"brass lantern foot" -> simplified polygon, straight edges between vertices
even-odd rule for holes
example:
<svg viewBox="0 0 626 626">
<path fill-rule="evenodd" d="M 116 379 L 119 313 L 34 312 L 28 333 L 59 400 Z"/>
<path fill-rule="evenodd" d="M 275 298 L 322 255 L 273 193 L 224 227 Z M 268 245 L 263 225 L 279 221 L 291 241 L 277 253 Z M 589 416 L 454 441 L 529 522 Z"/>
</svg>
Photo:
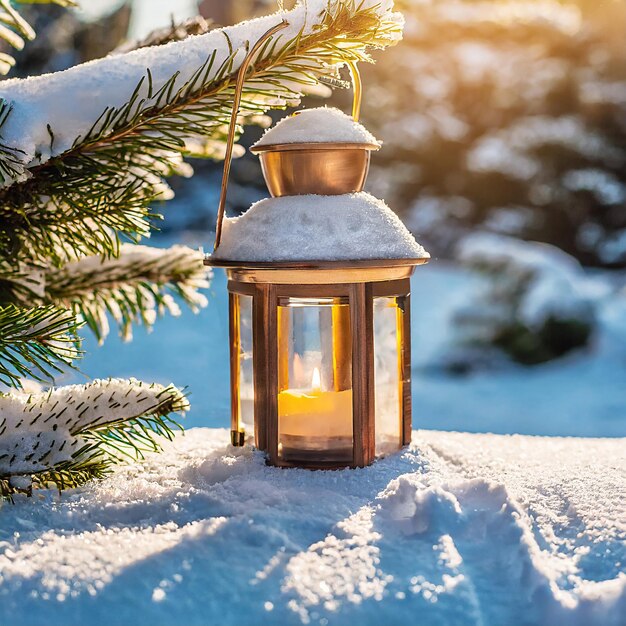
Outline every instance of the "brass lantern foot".
<svg viewBox="0 0 626 626">
<path fill-rule="evenodd" d="M 235 447 L 243 447 L 245 443 L 245 431 L 241 430 L 231 430 L 231 444 Z"/>
</svg>

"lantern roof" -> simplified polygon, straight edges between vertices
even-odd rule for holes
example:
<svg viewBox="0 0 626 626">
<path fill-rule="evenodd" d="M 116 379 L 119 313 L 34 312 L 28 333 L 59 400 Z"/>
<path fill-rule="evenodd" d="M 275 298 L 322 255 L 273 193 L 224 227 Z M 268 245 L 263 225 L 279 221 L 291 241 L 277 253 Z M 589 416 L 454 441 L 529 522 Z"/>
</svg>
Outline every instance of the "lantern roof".
<svg viewBox="0 0 626 626">
<path fill-rule="evenodd" d="M 427 259 L 431 256 L 416 240 L 393 211 L 382 201 L 365 192 L 330 196 L 312 195 L 287 196 L 264 199 L 252 205 L 248 211 L 239 217 L 224 219 L 221 244 L 213 255 L 213 259 L 247 262 L 312 261 L 334 261 L 380 259 Z"/>
<path fill-rule="evenodd" d="M 382 144 L 361 124 L 357 122 L 337 108 L 327 107 L 319 107 L 300 111 L 294 115 L 283 118 L 274 126 L 267 130 L 261 138 L 252 148 L 253 152 L 261 150 L 266 146 L 272 146 L 286 144 L 313 143 L 339 143 L 364 144 L 378 148 Z"/>
</svg>

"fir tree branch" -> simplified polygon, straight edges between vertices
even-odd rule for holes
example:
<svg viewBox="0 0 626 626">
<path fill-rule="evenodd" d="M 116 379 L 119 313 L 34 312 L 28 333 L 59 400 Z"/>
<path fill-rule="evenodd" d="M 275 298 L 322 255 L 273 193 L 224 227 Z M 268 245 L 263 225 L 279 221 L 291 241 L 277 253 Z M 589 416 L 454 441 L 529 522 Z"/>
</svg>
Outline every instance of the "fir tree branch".
<svg viewBox="0 0 626 626">
<path fill-rule="evenodd" d="M 37 380 L 50 382 L 55 373 L 63 372 L 63 367 L 71 366 L 73 360 L 79 356 L 77 330 L 80 325 L 69 311 L 57 307 L 53 305 L 27 309 L 11 305 L 0 307 L 0 383 L 15 387 L 20 387 L 20 377 L 31 377 Z"/>
<path fill-rule="evenodd" d="M 200 35 L 209 31 L 211 27 L 211 22 L 199 15 L 190 18 L 178 24 L 172 23 L 170 26 L 156 29 L 140 40 L 132 41 L 123 44 L 114 50 L 111 54 L 122 54 L 134 50 L 142 48 L 165 44 L 174 41 L 180 41 L 191 35 Z"/>
<path fill-rule="evenodd" d="M 10 0 L 0 0 L 0 37 L 15 49 L 22 50 L 26 40 L 31 40 L 35 38 L 35 32 L 28 23 L 11 4 Z"/>
<path fill-rule="evenodd" d="M 24 262 L 6 260 L 0 257 L 0 304 L 14 304 L 25 308 L 40 305 L 46 304 L 44 284 L 45 280 L 44 265 L 29 264 Z"/>
<path fill-rule="evenodd" d="M 58 269 L 52 268 L 46 276 L 46 295 L 59 305 L 74 309 L 74 313 L 81 316 L 100 341 L 104 340 L 108 333 L 108 313 L 116 321 L 124 338 L 130 339 L 132 324 L 140 322 L 150 328 L 156 317 L 167 311 L 178 316 L 180 312 L 175 296 L 196 311 L 207 304 L 206 298 L 197 291 L 209 287 L 207 271 L 202 262 L 203 253 L 183 246 L 162 249 L 126 244 L 121 249 L 119 258 L 103 260 L 99 257 L 87 257 Z"/>
<path fill-rule="evenodd" d="M 9 181 L 21 181 L 28 177 L 26 173 L 26 169 L 21 159 L 22 152 L 18 149 L 9 147 L 5 145 L 0 141 L 0 185 L 5 184 Z M 13 109 L 13 104 L 0 97 L 0 140 L 2 139 L 2 127 L 7 120 Z M 0 73 L 7 73 L 2 71 L 2 57 L 7 55 L 0 55 Z"/>
<path fill-rule="evenodd" d="M 0 237 L 9 238 L 9 224 L 20 249 L 42 257 L 52 252 L 52 237 L 70 238 L 71 245 L 81 245 L 85 253 L 117 254 L 120 233 L 136 239 L 147 233 L 148 204 L 156 197 L 154 176 L 161 177 L 173 154 L 185 154 L 185 138 L 199 136 L 222 140 L 228 123 L 236 73 L 243 52 L 237 47 L 220 62 L 216 50 L 180 85 L 177 72 L 157 88 L 150 70 L 137 85 L 129 100 L 123 106 L 106 108 L 88 131 L 76 139 L 71 148 L 43 163 L 28 167 L 30 178 L 16 183 L 0 192 Z M 320 77 L 334 75 L 338 64 L 348 61 L 369 61 L 367 48 L 391 45 L 398 40 L 400 27 L 396 18 L 381 16 L 377 8 L 349 0 L 330 4 L 314 30 L 300 32 L 290 39 L 276 36 L 264 45 L 246 82 L 241 107 L 242 121 L 257 119 L 271 108 L 282 108 L 298 100 L 305 86 L 317 85 Z M 98 217 L 99 225 L 80 223 Z M 64 261 L 52 253 L 52 260 L 59 265 Z"/>
</svg>

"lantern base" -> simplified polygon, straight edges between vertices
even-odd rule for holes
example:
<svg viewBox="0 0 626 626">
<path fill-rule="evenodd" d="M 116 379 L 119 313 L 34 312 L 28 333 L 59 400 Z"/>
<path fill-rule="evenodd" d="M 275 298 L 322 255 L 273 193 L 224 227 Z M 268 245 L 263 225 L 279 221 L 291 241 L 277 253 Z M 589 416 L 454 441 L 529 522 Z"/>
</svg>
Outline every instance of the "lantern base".
<svg viewBox="0 0 626 626">
<path fill-rule="evenodd" d="M 324 461 L 317 457 L 311 456 L 310 460 L 304 460 L 298 449 L 299 458 L 290 460 L 284 457 L 280 458 L 275 462 L 272 462 L 268 455 L 266 459 L 266 465 L 286 469 L 292 469 L 297 468 L 314 471 L 321 470 L 332 470 L 355 469 L 362 466 L 355 465 L 352 459 L 352 447 L 349 451 L 350 458 L 345 461 L 332 460 Z M 393 450 L 389 450 L 375 458 L 372 462 L 373 463 L 392 454 L 399 452 L 408 447 L 408 445 L 402 445 Z"/>
<path fill-rule="evenodd" d="M 299 460 L 297 461 L 290 461 L 283 459 L 279 459 L 276 463 L 272 463 L 268 457 L 266 461 L 267 465 L 284 469 L 291 469 L 298 468 L 308 470 L 337 470 L 354 468 L 354 466 L 351 459 L 345 462 L 331 461 L 325 462 L 313 459 L 307 462 Z"/>
<path fill-rule="evenodd" d="M 279 448 L 279 460 L 290 464 L 299 465 L 320 464 L 325 466 L 329 464 L 348 466 L 353 462 L 353 446 L 351 437 L 316 438 L 283 435 Z"/>
</svg>

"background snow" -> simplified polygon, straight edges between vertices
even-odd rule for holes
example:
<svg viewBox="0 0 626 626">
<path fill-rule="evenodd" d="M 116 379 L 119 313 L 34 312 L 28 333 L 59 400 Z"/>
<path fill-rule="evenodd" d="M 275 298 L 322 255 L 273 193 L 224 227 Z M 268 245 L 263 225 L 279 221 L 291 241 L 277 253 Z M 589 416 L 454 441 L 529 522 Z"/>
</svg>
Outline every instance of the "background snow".
<svg viewBox="0 0 626 626">
<path fill-rule="evenodd" d="M 474 305 L 473 309 L 480 309 L 492 316 L 490 332 L 494 333 L 497 329 L 498 304 L 505 304 L 502 308 L 505 317 L 500 323 L 513 323 L 512 301 L 516 295 L 520 300 L 515 320 L 533 328 L 540 328 L 547 318 L 593 320 L 592 298 L 585 292 L 589 287 L 582 267 L 575 259 L 561 250 L 548 244 L 524 241 L 487 232 L 477 232 L 463 239 L 458 246 L 457 255 L 462 265 L 493 275 L 499 283 L 490 287 Z M 500 300 L 491 292 L 500 291 Z"/>
<path fill-rule="evenodd" d="M 609 440 L 553 439 L 417 431 L 410 449 L 363 469 L 338 472 L 287 471 L 266 466 L 260 454 L 227 446 L 227 430 L 194 429 L 142 464 L 121 469 L 109 480 L 57 498 L 50 493 L 3 508 L 0 532 L 0 619 L 1 623 L 56 626 L 130 624 L 235 624 L 391 624 L 489 626 L 524 624 L 621 625 L 626 607 L 626 576 L 621 572 L 626 554 L 623 502 L 626 495 L 622 441 Z"/>
<path fill-rule="evenodd" d="M 460 306 L 478 299 L 484 288 L 484 279 L 469 270 L 435 260 L 417 269 L 412 280 L 413 414 L 414 427 L 479 432 L 582 436 L 626 437 L 626 292 L 619 293 L 610 273 L 584 272 L 585 288 L 590 296 L 593 292 L 598 319 L 598 328 L 591 348 L 543 365 L 530 368 L 505 364 L 496 370 L 475 372 L 463 377 L 448 375 L 435 366 L 454 336 L 453 316 Z M 230 412 L 227 291 L 224 273 L 217 270 L 208 293 L 209 305 L 196 316 L 184 309 L 180 318 L 163 317 L 151 335 L 137 327 L 132 343 L 123 343 L 112 335 L 100 349 L 90 336 L 84 344 L 87 356 L 81 363 L 81 370 L 91 377 L 131 376 L 189 387 L 191 408 L 184 421 L 186 426 L 227 427 Z M 176 235 L 176 240 L 192 247 L 212 241 L 212 234 Z M 62 383 L 85 380 L 69 374 Z M 172 243 L 167 237 L 153 240 L 161 245 Z"/>
</svg>

